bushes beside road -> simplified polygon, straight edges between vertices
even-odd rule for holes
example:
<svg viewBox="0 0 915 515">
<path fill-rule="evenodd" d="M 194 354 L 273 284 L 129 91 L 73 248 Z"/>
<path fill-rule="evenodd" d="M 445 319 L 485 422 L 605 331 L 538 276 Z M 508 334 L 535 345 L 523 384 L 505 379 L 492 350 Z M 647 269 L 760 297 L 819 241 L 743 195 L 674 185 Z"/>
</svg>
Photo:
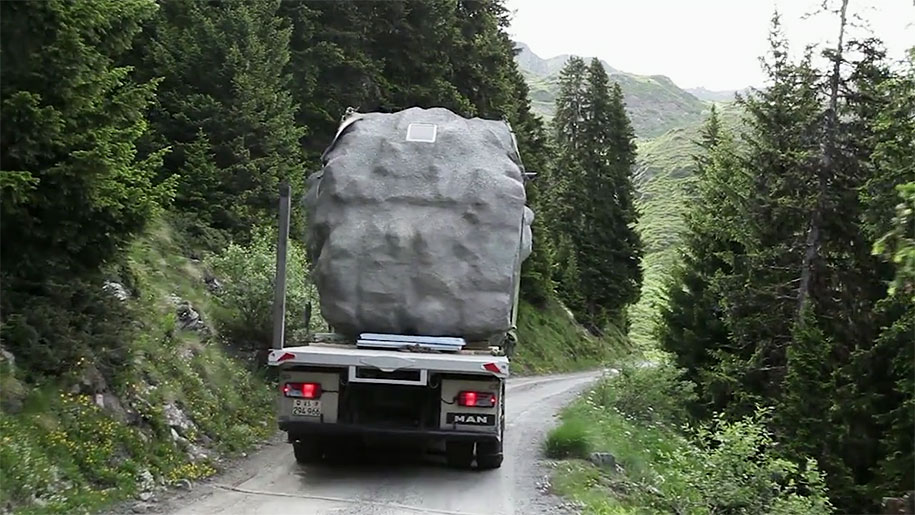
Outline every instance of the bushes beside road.
<svg viewBox="0 0 915 515">
<path fill-rule="evenodd" d="M 716 420 L 694 428 L 687 423 L 685 407 L 693 400 L 691 389 L 671 365 L 628 364 L 622 367 L 619 376 L 607 378 L 562 413 L 562 423 L 549 434 L 545 447 L 546 455 L 558 460 L 553 479 L 554 490 L 583 504 L 586 513 L 601 514 L 634 513 L 671 513 L 694 514 L 728 513 L 751 514 L 823 514 L 833 512 L 826 494 L 823 475 L 811 459 L 803 468 L 780 457 L 778 448 L 764 426 L 768 412 L 762 411 L 738 421 Z"/>
</svg>

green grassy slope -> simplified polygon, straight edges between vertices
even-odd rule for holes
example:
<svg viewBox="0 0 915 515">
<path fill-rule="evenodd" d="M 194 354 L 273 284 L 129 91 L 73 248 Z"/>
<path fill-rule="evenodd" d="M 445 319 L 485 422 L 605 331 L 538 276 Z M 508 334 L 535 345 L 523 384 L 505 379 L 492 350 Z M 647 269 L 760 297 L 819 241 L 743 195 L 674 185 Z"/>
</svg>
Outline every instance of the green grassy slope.
<svg viewBox="0 0 915 515">
<path fill-rule="evenodd" d="M 518 324 L 518 344 L 512 361 L 513 373 L 532 374 L 570 371 L 609 364 L 627 348 L 627 338 L 621 330 L 611 331 L 602 338 L 595 338 L 575 322 L 571 314 L 559 303 L 552 301 L 542 310 L 522 301 L 520 305 Z"/>
<path fill-rule="evenodd" d="M 170 226 L 160 222 L 129 248 L 126 268 L 133 280 L 129 282 L 133 295 L 124 302 L 131 318 L 122 322 L 133 326 L 132 338 L 122 343 L 129 362 L 103 378 L 98 369 L 105 362 L 104 356 L 89 356 L 59 381 L 30 386 L 19 379 L 24 372 L 6 361 L 3 365 L 3 394 L 9 406 L 9 395 L 16 395 L 19 408 L 0 411 L 0 504 L 16 507 L 18 513 L 68 513 L 91 510 L 182 479 L 195 479 L 214 473 L 220 456 L 239 452 L 275 431 L 270 390 L 265 382 L 228 354 L 217 338 L 209 316 L 213 303 L 205 285 L 203 265 L 182 255 Z M 183 329 L 176 312 L 175 296 L 189 302 L 205 325 Z"/>
</svg>

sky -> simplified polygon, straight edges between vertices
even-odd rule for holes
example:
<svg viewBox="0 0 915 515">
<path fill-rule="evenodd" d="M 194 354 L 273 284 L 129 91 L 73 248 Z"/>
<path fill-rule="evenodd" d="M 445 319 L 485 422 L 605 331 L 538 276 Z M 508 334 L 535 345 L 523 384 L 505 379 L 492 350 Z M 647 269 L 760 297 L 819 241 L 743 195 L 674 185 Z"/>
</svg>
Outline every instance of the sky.
<svg viewBox="0 0 915 515">
<path fill-rule="evenodd" d="M 729 90 L 765 84 L 758 58 L 766 53 L 771 16 L 776 6 L 782 16 L 782 24 L 793 51 L 800 53 L 807 44 L 836 42 L 838 31 L 838 16 L 822 14 L 804 18 L 804 14 L 815 12 L 823 0 L 507 0 L 506 5 L 513 14 L 509 32 L 516 41 L 524 42 L 540 57 L 547 58 L 562 54 L 573 54 L 585 57 L 597 56 L 616 69 L 642 75 L 664 74 L 683 88 L 703 87 L 713 90 Z M 915 45 L 915 0 L 849 0 L 849 15 L 866 21 L 867 28 L 859 21 L 849 29 L 851 36 L 869 33 L 883 39 L 892 58 L 902 58 L 906 49 Z"/>
</svg>

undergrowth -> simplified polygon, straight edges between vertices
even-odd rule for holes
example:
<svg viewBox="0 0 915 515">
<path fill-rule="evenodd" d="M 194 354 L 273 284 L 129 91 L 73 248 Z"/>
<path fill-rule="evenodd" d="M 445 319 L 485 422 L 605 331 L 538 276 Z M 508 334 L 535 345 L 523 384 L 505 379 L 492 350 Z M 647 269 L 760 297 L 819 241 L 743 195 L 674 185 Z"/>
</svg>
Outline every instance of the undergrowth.
<svg viewBox="0 0 915 515">
<path fill-rule="evenodd" d="M 545 447 L 547 453 L 556 456 L 555 449 L 568 448 L 571 440 L 574 450 L 563 455 L 582 458 L 595 451 L 612 453 L 618 467 L 598 467 L 585 460 L 576 459 L 559 462 L 552 482 L 557 492 L 583 504 L 585 514 L 652 513 L 709 514 L 715 513 L 752 514 L 824 514 L 832 512 L 822 475 L 813 461 L 799 465 L 780 457 L 777 446 L 765 427 L 767 414 L 764 410 L 742 420 L 730 421 L 718 418 L 706 425 L 690 427 L 683 409 L 691 400 L 691 391 L 669 365 L 646 366 L 624 366 L 619 376 L 606 379 L 562 413 L 562 423 L 549 434 Z"/>
<path fill-rule="evenodd" d="M 275 431 L 271 390 L 258 372 L 251 371 L 225 350 L 218 327 L 223 325 L 218 318 L 210 319 L 210 313 L 218 313 L 216 300 L 206 287 L 207 272 L 202 262 L 186 257 L 169 224 L 159 220 L 127 249 L 123 260 L 107 269 L 106 276 L 123 284 L 130 296 L 102 314 L 113 318 L 103 324 L 69 325 L 69 331 L 88 331 L 80 340 L 113 340 L 108 335 L 92 333 L 112 326 L 118 337 L 118 361 L 109 360 L 110 348 L 84 345 L 67 361 L 49 364 L 62 369 L 57 373 L 37 373 L 26 359 L 0 360 L 3 409 L 0 414 L 0 505 L 20 514 L 90 512 L 136 495 L 141 488 L 150 488 L 148 477 L 158 486 L 205 477 L 215 473 L 222 457 L 243 451 Z M 176 301 L 186 301 L 199 315 L 204 324 L 193 329 L 184 328 L 176 315 Z M 166 415 L 166 406 L 181 411 L 191 423 L 178 438 Z M 66 333 L 50 331 L 38 341 L 52 350 L 65 344 Z M 54 307 L 36 296 L 35 304 L 45 303 L 50 313 Z M 101 291 L 101 283 L 91 286 Z"/>
</svg>

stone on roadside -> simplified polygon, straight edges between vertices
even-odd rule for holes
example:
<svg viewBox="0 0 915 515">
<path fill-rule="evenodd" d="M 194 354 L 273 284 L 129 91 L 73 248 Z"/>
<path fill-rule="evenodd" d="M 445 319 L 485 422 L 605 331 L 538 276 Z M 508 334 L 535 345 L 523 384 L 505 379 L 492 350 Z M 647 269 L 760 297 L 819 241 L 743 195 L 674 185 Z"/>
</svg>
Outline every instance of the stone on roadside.
<svg viewBox="0 0 915 515">
<path fill-rule="evenodd" d="M 599 467 L 607 467 L 616 470 L 616 460 L 614 456 L 610 453 L 606 452 L 592 452 L 589 457 L 589 461 L 595 465 Z"/>
</svg>

